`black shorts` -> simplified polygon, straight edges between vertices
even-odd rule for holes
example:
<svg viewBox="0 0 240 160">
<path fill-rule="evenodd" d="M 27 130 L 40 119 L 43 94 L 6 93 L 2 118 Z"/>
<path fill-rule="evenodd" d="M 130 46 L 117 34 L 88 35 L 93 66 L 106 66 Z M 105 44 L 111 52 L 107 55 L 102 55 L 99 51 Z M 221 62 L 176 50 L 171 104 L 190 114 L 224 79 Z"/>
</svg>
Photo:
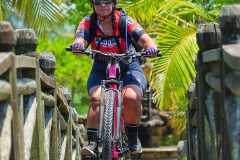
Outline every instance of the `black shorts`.
<svg viewBox="0 0 240 160">
<path fill-rule="evenodd" d="M 144 94 L 147 85 L 146 78 L 140 65 L 138 61 L 139 60 L 132 60 L 134 61 L 130 64 L 120 63 L 121 73 L 121 79 L 119 80 L 123 81 L 123 86 L 130 85 L 128 84 L 133 84 L 139 86 L 142 90 Z M 95 86 L 100 85 L 102 80 L 106 80 L 106 69 L 107 63 L 103 62 L 94 62 L 88 80 L 87 84 L 88 94 L 90 90 L 90 89 Z"/>
</svg>

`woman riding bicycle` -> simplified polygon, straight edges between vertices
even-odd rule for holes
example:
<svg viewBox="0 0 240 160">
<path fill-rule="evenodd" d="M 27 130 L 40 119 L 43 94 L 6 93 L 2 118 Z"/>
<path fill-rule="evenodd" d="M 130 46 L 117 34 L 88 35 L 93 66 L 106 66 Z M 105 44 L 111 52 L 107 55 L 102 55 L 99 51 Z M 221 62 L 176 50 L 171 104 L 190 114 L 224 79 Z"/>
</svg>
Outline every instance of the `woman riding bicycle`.
<svg viewBox="0 0 240 160">
<path fill-rule="evenodd" d="M 127 49 L 131 51 L 136 50 L 130 40 L 127 47 L 126 42 L 127 40 L 121 35 L 118 23 L 122 11 L 116 9 L 117 0 L 90 0 L 94 11 L 91 18 L 87 16 L 79 23 L 76 34 L 76 37 L 72 46 L 72 51 L 79 51 L 83 48 L 87 48 L 90 43 L 92 48 L 103 52 L 120 53 L 125 53 Z M 125 127 L 128 139 L 129 152 L 133 155 L 141 155 L 142 147 L 138 135 L 138 126 L 141 119 L 142 109 L 141 102 L 142 96 L 146 88 L 146 79 L 138 59 L 133 58 L 131 64 L 120 63 L 121 71 L 121 79 L 123 82 L 122 97 L 123 95 L 123 107 L 124 105 L 123 115 L 125 123 Z M 101 88 L 101 81 L 106 79 L 106 68 L 108 60 L 105 56 L 95 55 L 91 72 L 88 79 L 87 87 L 90 98 L 90 103 L 87 120 L 87 126 L 88 142 L 87 146 L 82 148 L 81 152 L 81 156 L 93 156 L 97 151 L 98 140 L 97 139 L 98 116 L 99 108 L 99 103 Z M 146 50 L 147 54 L 153 57 L 156 57 L 158 52 L 157 46 L 153 39 L 148 36 L 142 27 L 134 20 L 131 17 L 127 16 L 127 33 L 132 38 L 142 47 Z M 96 29 L 94 34 L 90 31 L 94 29 L 91 25 L 91 21 L 94 21 L 96 25 Z M 75 53 L 75 55 L 79 55 L 79 53 Z"/>
</svg>

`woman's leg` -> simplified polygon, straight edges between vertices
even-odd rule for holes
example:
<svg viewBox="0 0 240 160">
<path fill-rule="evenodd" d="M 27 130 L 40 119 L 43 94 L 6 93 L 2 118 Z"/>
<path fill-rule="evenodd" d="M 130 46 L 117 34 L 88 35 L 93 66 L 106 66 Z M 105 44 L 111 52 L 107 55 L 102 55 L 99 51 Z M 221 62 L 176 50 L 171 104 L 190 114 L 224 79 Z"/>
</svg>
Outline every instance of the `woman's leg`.
<svg viewBox="0 0 240 160">
<path fill-rule="evenodd" d="M 124 118 L 126 123 L 129 124 L 137 124 L 140 122 L 142 113 L 142 107 L 141 103 L 142 95 L 142 91 L 140 87 L 136 85 L 131 84 L 129 85 L 128 85 L 123 88 L 123 93 L 122 91 L 123 97 L 123 107 L 124 105 L 123 116 Z"/>
<path fill-rule="evenodd" d="M 81 152 L 81 156 L 84 157 L 89 156 L 93 156 L 97 157 L 98 153 L 98 144 L 97 133 L 98 121 L 99 103 L 100 93 L 101 89 L 99 85 L 92 87 L 89 91 L 90 99 L 90 103 L 87 118 L 87 126 L 88 142 L 87 146 L 82 148 Z"/>
<path fill-rule="evenodd" d="M 123 88 L 123 104 L 124 108 L 123 111 L 123 115 L 125 122 L 125 127 L 128 139 L 129 150 L 131 155 L 134 156 L 140 156 L 142 152 L 142 148 L 138 135 L 138 127 L 141 119 L 142 111 L 141 98 L 142 100 L 142 90 L 139 86 L 131 84 L 132 85 L 128 85 Z"/>
<path fill-rule="evenodd" d="M 90 128 L 96 128 L 97 130 L 98 124 L 98 115 L 100 102 L 99 101 L 101 92 L 101 88 L 98 84 L 98 86 L 95 86 L 91 88 L 89 92 L 90 98 L 90 103 L 88 112 L 87 121 L 87 127 Z"/>
</svg>

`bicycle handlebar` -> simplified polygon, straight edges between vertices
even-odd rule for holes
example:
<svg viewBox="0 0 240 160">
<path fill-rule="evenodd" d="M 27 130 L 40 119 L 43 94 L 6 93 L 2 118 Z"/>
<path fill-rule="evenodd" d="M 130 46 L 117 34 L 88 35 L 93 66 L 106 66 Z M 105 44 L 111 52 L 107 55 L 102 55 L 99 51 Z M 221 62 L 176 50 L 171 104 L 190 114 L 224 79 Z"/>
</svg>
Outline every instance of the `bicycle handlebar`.
<svg viewBox="0 0 240 160">
<path fill-rule="evenodd" d="M 69 51 L 75 53 L 82 53 L 89 56 L 90 55 L 99 54 L 110 57 L 121 57 L 125 56 L 130 57 L 152 57 L 145 52 L 147 51 L 137 52 L 121 53 L 122 54 L 114 53 L 106 52 L 102 52 L 97 50 L 87 49 L 82 49 L 82 51 L 75 51 L 73 52 L 71 47 L 66 47 L 66 51 Z M 157 57 L 161 57 L 161 52 L 159 51 L 157 55 Z"/>
</svg>

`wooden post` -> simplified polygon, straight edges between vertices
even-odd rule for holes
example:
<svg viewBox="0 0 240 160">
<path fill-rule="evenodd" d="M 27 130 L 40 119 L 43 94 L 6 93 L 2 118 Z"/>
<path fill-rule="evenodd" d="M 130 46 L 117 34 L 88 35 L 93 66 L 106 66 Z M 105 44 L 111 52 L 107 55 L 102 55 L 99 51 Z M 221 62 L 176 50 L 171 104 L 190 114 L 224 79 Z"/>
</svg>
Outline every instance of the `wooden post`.
<svg viewBox="0 0 240 160">
<path fill-rule="evenodd" d="M 50 148 L 47 147 L 46 153 L 48 156 L 47 157 L 51 160 L 59 159 L 59 153 L 60 155 L 59 149 L 58 126 L 58 117 L 57 101 L 56 84 L 54 72 L 56 68 L 56 60 L 52 52 L 45 51 L 40 54 L 39 64 L 40 62 L 40 67 L 41 69 L 48 78 L 48 79 L 52 79 L 54 84 L 50 85 L 42 85 L 42 89 L 43 93 L 48 95 L 54 97 L 55 101 L 54 105 L 49 109 L 45 108 L 45 113 L 49 112 L 47 111 L 50 110 L 51 110 L 52 114 L 51 113 L 52 117 L 46 117 L 46 122 L 49 118 L 51 122 L 50 127 L 49 129 L 46 124 L 45 129 L 45 130 L 52 129 L 50 130 L 49 131 L 50 135 L 49 139 L 45 139 L 48 141 L 50 140 L 49 145 Z M 48 114 L 44 115 L 47 116 L 47 115 Z M 44 132 L 47 133 L 47 131 Z"/>
<path fill-rule="evenodd" d="M 45 158 L 44 153 L 44 137 L 43 126 L 44 124 L 43 119 L 43 115 L 40 84 L 39 66 L 38 59 L 38 55 L 36 52 L 37 43 L 38 41 L 34 31 L 31 29 L 16 29 L 15 32 L 16 43 L 15 48 L 15 54 L 17 54 L 16 59 L 16 63 L 18 70 L 18 81 L 23 81 L 27 86 L 27 82 L 24 81 L 29 80 L 34 82 L 34 86 L 29 87 L 29 88 L 33 87 L 29 92 L 27 88 L 20 89 L 18 86 L 18 94 L 24 95 L 24 98 L 29 100 L 33 98 L 32 104 L 25 103 L 23 109 L 20 113 L 24 111 L 29 109 L 32 113 L 29 115 L 25 114 L 24 120 L 27 120 L 24 125 L 25 133 L 25 159 L 38 159 L 42 160 Z M 32 130 L 27 127 L 34 128 Z"/>
<path fill-rule="evenodd" d="M 9 77 L 8 77 L 11 84 L 11 106 L 13 111 L 12 128 L 14 134 L 12 135 L 13 137 L 13 153 L 11 158 L 13 158 L 16 160 L 20 160 L 24 159 L 23 130 L 21 126 L 19 110 L 18 104 L 17 89 L 17 81 L 15 63 L 15 58 L 12 53 L 8 53 L 8 54 L 12 54 L 11 59 L 12 59 L 10 64 L 11 66 Z M 1 22 L 0 25 L 1 29 L 0 30 L 0 49 L 1 51 L 10 52 L 15 44 L 14 33 L 13 29 L 10 23 L 8 22 Z M 7 71 L 8 67 L 4 66 Z"/>
<path fill-rule="evenodd" d="M 11 92 L 12 89 L 9 78 L 10 78 L 11 71 L 11 67 L 13 62 L 13 56 L 11 52 L 10 52 L 12 49 L 14 45 L 13 36 L 13 29 L 10 23 L 8 22 L 0 22 L 0 89 L 0 141 L 0 159 L 6 159 L 8 160 L 10 157 L 12 145 L 12 127 L 13 109 L 12 104 L 14 103 L 8 102 L 14 98 L 11 97 L 17 97 L 11 95 L 12 91 Z M 7 53 L 2 53 L 3 51 Z"/>
<path fill-rule="evenodd" d="M 197 141 L 198 146 L 197 147 L 198 149 L 197 156 L 199 160 L 209 160 L 216 159 L 213 157 L 217 157 L 217 154 L 215 153 L 214 142 L 212 142 L 212 138 L 213 140 L 217 138 L 216 136 L 212 135 L 211 124 L 212 124 L 209 120 L 209 118 L 211 118 L 212 111 L 209 111 L 209 105 L 208 107 L 206 103 L 207 97 L 212 94 L 211 93 L 212 88 L 207 84 L 206 79 L 207 73 L 212 71 L 211 65 L 210 67 L 204 60 L 204 54 L 207 51 L 218 48 L 220 45 L 220 37 L 221 33 L 219 29 L 218 24 L 211 23 L 207 24 L 203 24 L 199 25 L 197 35 L 197 42 L 200 49 L 197 55 L 198 64 L 197 65 L 197 77 L 196 81 L 197 93 Z M 214 106 L 210 106 L 211 109 Z M 209 134 L 211 138 L 209 140 Z"/>
<path fill-rule="evenodd" d="M 221 10 L 219 18 L 219 22 L 220 28 L 222 32 L 222 45 L 223 43 L 221 55 L 222 59 L 221 64 L 221 74 L 222 98 L 222 108 L 221 112 L 222 116 L 221 122 L 222 120 L 222 137 L 223 141 L 222 148 L 222 159 L 237 160 L 240 156 L 240 101 L 240 90 L 239 86 L 240 76 L 240 67 L 239 69 L 240 63 L 240 24 L 240 4 L 234 5 L 224 5 Z"/>
<path fill-rule="evenodd" d="M 59 87 L 59 89 L 63 95 L 67 102 L 67 106 L 69 111 L 67 115 L 68 124 L 67 133 L 67 140 L 66 149 L 65 158 L 63 159 L 70 160 L 72 159 L 73 148 L 72 145 L 72 141 L 73 137 L 72 130 L 74 129 L 73 126 L 74 124 L 72 115 L 73 113 L 72 108 L 70 108 L 70 105 L 72 98 L 71 94 L 68 88 L 63 86 Z"/>
<path fill-rule="evenodd" d="M 3 22 L 0 22 L 0 52 L 11 52 L 16 42 L 15 38 L 14 37 L 14 32 L 12 27 L 10 23 L 5 21 L 1 21 Z"/>
</svg>

